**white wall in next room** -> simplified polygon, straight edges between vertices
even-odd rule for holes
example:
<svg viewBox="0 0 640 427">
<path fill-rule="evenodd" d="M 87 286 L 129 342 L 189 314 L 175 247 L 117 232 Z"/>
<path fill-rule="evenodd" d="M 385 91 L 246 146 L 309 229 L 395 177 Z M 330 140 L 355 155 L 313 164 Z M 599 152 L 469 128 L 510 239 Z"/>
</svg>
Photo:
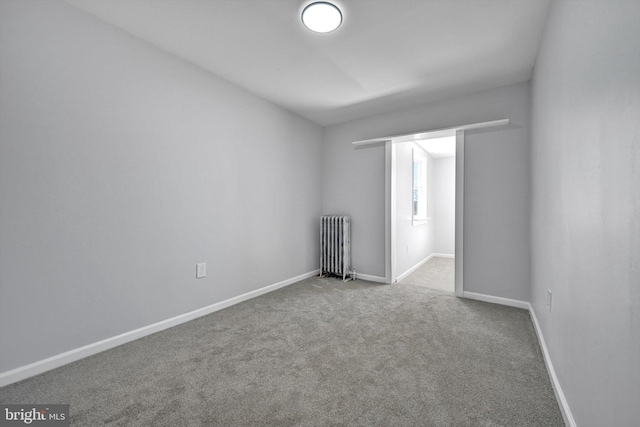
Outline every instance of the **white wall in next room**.
<svg viewBox="0 0 640 427">
<path fill-rule="evenodd" d="M 444 254 L 453 256 L 455 252 L 455 167 L 456 159 L 453 155 L 449 157 L 443 157 L 434 159 L 433 167 L 434 171 L 434 209 L 435 233 L 434 252 L 438 254 Z"/>
</svg>

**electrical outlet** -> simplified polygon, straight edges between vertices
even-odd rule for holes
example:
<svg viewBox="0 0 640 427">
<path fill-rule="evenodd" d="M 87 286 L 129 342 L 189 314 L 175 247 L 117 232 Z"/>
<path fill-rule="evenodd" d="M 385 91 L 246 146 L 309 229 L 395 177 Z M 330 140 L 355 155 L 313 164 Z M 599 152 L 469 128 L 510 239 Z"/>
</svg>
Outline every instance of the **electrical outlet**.
<svg viewBox="0 0 640 427">
<path fill-rule="evenodd" d="M 547 303 L 548 311 L 551 312 L 552 308 L 552 292 L 549 288 L 548 290 L 547 295 Z"/>
<path fill-rule="evenodd" d="M 202 278 L 206 277 L 206 263 L 197 263 L 196 266 L 196 278 Z"/>
</svg>

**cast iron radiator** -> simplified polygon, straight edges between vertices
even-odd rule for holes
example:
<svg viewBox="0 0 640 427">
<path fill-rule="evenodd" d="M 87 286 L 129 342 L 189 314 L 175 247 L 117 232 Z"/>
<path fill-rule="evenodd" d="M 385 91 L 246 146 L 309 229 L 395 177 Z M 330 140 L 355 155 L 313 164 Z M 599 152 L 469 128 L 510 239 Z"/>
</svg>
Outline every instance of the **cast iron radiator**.
<svg viewBox="0 0 640 427">
<path fill-rule="evenodd" d="M 351 253 L 350 230 L 350 220 L 349 216 L 329 215 L 321 216 L 320 225 L 320 276 L 327 275 L 341 276 L 344 282 L 351 279 Z"/>
</svg>

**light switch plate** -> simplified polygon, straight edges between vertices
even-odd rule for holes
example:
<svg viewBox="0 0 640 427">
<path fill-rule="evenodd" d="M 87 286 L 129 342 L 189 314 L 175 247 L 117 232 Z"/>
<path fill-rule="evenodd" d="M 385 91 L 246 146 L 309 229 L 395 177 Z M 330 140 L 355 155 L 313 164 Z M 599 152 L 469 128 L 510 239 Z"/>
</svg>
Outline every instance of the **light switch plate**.
<svg viewBox="0 0 640 427">
<path fill-rule="evenodd" d="M 197 263 L 196 266 L 196 278 L 202 278 L 206 277 L 206 263 Z"/>
</svg>

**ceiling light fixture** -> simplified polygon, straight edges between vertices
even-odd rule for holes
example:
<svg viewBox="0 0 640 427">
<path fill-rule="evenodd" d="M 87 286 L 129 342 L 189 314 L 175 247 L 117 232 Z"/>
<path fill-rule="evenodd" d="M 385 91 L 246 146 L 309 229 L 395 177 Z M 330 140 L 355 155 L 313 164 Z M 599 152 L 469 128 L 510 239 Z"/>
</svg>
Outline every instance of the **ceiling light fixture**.
<svg viewBox="0 0 640 427">
<path fill-rule="evenodd" d="M 302 12 L 302 22 L 309 30 L 320 33 L 327 33 L 335 30 L 342 24 L 342 14 L 339 8 L 333 4 L 328 2 L 315 2 L 306 6 Z"/>
</svg>

